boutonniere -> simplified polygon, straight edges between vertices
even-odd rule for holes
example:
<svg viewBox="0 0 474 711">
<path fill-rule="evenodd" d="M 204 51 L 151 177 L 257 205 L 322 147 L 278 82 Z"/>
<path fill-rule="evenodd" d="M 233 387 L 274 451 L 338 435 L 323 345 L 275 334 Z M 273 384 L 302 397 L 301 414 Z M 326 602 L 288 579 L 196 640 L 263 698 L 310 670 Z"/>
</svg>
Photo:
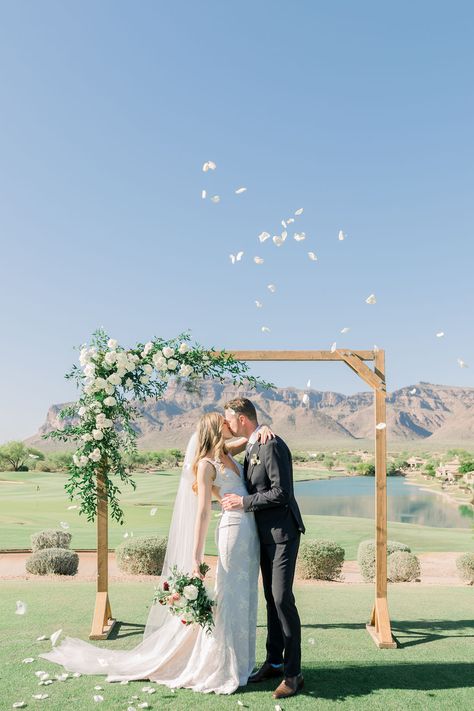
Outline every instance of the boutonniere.
<svg viewBox="0 0 474 711">
<path fill-rule="evenodd" d="M 250 461 L 250 465 L 253 466 L 260 464 L 260 460 L 257 454 L 253 454 Z"/>
</svg>

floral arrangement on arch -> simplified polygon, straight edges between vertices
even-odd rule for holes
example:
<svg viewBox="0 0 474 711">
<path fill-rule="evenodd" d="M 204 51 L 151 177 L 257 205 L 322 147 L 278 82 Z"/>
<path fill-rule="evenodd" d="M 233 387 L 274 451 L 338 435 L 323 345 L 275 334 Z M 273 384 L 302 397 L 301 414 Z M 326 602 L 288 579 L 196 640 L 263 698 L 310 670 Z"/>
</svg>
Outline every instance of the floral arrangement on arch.
<svg viewBox="0 0 474 711">
<path fill-rule="evenodd" d="M 90 345 L 83 345 L 80 350 L 79 361 L 65 377 L 74 380 L 81 392 L 78 401 L 62 409 L 58 417 L 69 421 L 62 427 L 43 436 L 64 441 L 75 441 L 78 445 L 73 458 L 65 488 L 71 500 L 76 496 L 80 502 L 79 513 L 84 513 L 89 521 L 93 521 L 97 513 L 97 475 L 100 469 L 105 478 L 105 488 L 112 518 L 123 524 L 123 515 L 117 496 L 121 492 L 113 477 L 136 487 L 124 463 L 123 454 L 136 451 L 136 434 L 132 422 L 140 415 L 135 403 L 151 398 L 161 398 L 172 378 L 188 380 L 231 377 L 234 384 L 247 384 L 251 386 L 273 387 L 271 384 L 248 374 L 248 364 L 238 361 L 225 351 L 216 352 L 214 348 L 206 349 L 197 344 L 191 344 L 190 333 L 183 333 L 169 341 L 157 338 L 128 349 L 119 345 L 116 339 L 110 339 L 102 328 L 94 332 Z"/>
</svg>

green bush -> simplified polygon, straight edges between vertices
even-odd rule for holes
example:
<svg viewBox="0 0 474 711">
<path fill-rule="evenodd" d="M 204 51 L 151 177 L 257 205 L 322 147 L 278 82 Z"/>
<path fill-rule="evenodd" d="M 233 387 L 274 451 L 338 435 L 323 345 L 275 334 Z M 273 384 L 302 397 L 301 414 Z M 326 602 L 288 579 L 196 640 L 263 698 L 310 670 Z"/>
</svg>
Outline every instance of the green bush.
<svg viewBox="0 0 474 711">
<path fill-rule="evenodd" d="M 167 543 L 167 537 L 162 538 L 157 536 L 149 536 L 126 540 L 117 547 L 115 551 L 117 565 L 122 572 L 131 574 L 154 575 L 160 575 L 162 570 Z"/>
<path fill-rule="evenodd" d="M 464 581 L 472 585 L 474 584 L 474 553 L 464 553 L 456 559 L 456 565 L 460 578 Z"/>
<path fill-rule="evenodd" d="M 335 580 L 340 578 L 345 552 L 343 548 L 335 542 L 327 540 L 309 540 L 302 543 L 299 554 L 299 573 L 301 577 L 306 579 Z"/>
<path fill-rule="evenodd" d="M 359 543 L 357 558 L 358 563 L 363 579 L 367 582 L 372 582 L 375 578 L 375 552 L 376 548 L 375 541 L 371 540 L 366 540 Z M 403 551 L 410 552 L 410 548 L 405 544 L 395 541 L 388 540 L 387 543 L 387 556 L 389 556 L 396 551 Z"/>
<path fill-rule="evenodd" d="M 72 536 L 69 532 L 58 529 L 46 529 L 31 535 L 31 542 L 32 552 L 35 552 L 39 550 L 53 548 L 68 549 L 71 541 Z"/>
<path fill-rule="evenodd" d="M 420 565 L 418 557 L 409 551 L 397 550 L 389 555 L 387 561 L 387 577 L 390 582 L 410 582 L 420 577 Z"/>
<path fill-rule="evenodd" d="M 78 569 L 79 557 L 77 553 L 63 548 L 48 548 L 35 551 L 26 561 L 26 568 L 27 572 L 37 575 L 47 575 L 51 574 L 64 575 L 75 575 Z"/>
</svg>

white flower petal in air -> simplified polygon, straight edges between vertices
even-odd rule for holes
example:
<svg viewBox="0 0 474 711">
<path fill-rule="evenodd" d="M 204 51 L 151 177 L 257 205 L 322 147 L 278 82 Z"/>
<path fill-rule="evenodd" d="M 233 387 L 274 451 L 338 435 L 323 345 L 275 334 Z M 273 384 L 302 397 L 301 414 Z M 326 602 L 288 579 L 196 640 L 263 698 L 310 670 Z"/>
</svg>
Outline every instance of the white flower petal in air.
<svg viewBox="0 0 474 711">
<path fill-rule="evenodd" d="M 436 337 L 440 338 L 444 336 L 446 334 L 442 331 L 440 331 L 436 333 Z"/>
<path fill-rule="evenodd" d="M 27 609 L 27 605 L 24 601 L 19 600 L 17 602 L 16 600 L 16 605 L 15 614 L 19 615 L 23 615 L 26 614 Z"/>
<path fill-rule="evenodd" d="M 315 644 L 315 639 L 311 637 L 312 638 L 308 638 L 308 644 L 313 645 Z"/>
<path fill-rule="evenodd" d="M 466 368 L 470 367 L 468 365 L 463 359 L 459 358 L 458 357 L 457 361 L 460 367 L 462 368 Z"/>
<path fill-rule="evenodd" d="M 300 208 L 296 210 L 294 214 L 296 216 L 298 216 L 302 214 L 304 210 L 304 208 Z"/>
<path fill-rule="evenodd" d="M 263 304 L 260 301 L 256 300 L 255 299 L 255 304 L 257 308 L 262 308 Z"/>
<path fill-rule="evenodd" d="M 258 236 L 259 241 L 262 243 L 271 237 L 270 233 L 263 231 Z"/>
<path fill-rule="evenodd" d="M 236 262 L 241 261 L 242 257 L 245 254 L 243 253 L 245 252 L 241 251 L 236 254 L 237 255 L 231 254 L 229 256 L 230 258 L 233 265 Z"/>
<path fill-rule="evenodd" d="M 239 195 L 247 191 L 247 188 L 245 187 L 241 187 L 235 190 L 235 194 Z"/>
<path fill-rule="evenodd" d="M 281 220 L 281 225 L 282 225 L 285 230 L 287 226 L 287 222 L 285 220 Z"/>
<path fill-rule="evenodd" d="M 49 638 L 46 635 L 42 635 L 38 637 L 37 636 L 36 641 L 43 641 Z"/>
<path fill-rule="evenodd" d="M 305 405 L 309 403 L 309 395 L 306 393 L 304 393 L 302 397 L 302 403 Z"/>
<path fill-rule="evenodd" d="M 276 286 L 274 284 L 270 284 L 267 286 L 268 290 L 272 293 L 275 293 L 276 289 Z"/>
<path fill-rule="evenodd" d="M 67 507 L 67 510 L 73 510 L 78 508 L 78 506 L 76 505 L 71 505 Z"/>
<path fill-rule="evenodd" d="M 308 252 L 308 256 L 311 261 L 317 261 L 317 257 L 315 253 L 311 251 L 312 252 Z"/>
<path fill-rule="evenodd" d="M 63 528 L 63 530 L 68 530 L 70 527 L 69 523 L 65 522 L 66 521 L 61 521 L 60 524 L 61 528 Z"/>
<path fill-rule="evenodd" d="M 262 332 L 265 333 L 270 333 L 270 328 L 269 328 L 266 326 L 262 326 L 261 329 Z"/>
<path fill-rule="evenodd" d="M 277 235 L 276 235 L 274 236 L 273 236 L 272 240 L 277 247 L 279 247 L 283 244 L 284 240 L 283 238 Z"/>
<path fill-rule="evenodd" d="M 336 342 L 333 342 L 330 348 L 330 352 L 333 353 L 336 351 Z"/>
<path fill-rule="evenodd" d="M 256 256 L 255 258 L 254 256 L 254 262 L 259 265 L 264 263 L 264 259 L 260 257 Z"/>
<path fill-rule="evenodd" d="M 291 218 L 287 218 L 286 221 L 287 225 L 290 224 L 294 223 L 295 221 L 293 217 L 289 217 Z"/>
<path fill-rule="evenodd" d="M 94 695 L 93 698 L 94 702 L 99 703 L 104 701 L 104 697 L 100 695 Z"/>
<path fill-rule="evenodd" d="M 367 304 L 375 304 L 376 302 L 376 298 L 374 294 L 370 294 L 365 300 Z"/>
<path fill-rule="evenodd" d="M 386 428 L 386 424 L 385 422 L 381 422 L 377 424 L 376 427 L 377 430 L 382 430 Z"/>
<path fill-rule="evenodd" d="M 349 327 L 343 327 L 340 332 L 342 334 L 343 334 L 347 333 L 350 329 Z"/>
<path fill-rule="evenodd" d="M 153 507 L 150 511 L 150 516 L 155 516 L 157 512 L 158 508 L 157 507 Z"/>
<path fill-rule="evenodd" d="M 25 664 L 34 662 L 35 660 L 35 658 L 30 657 L 23 659 L 21 662 Z"/>
<path fill-rule="evenodd" d="M 288 233 L 286 230 L 283 230 L 280 235 L 282 240 L 285 241 L 287 237 Z"/>
<path fill-rule="evenodd" d="M 206 190 L 202 190 L 201 193 L 201 197 L 202 199 L 206 199 L 207 195 L 207 191 Z"/>
<path fill-rule="evenodd" d="M 202 168 L 203 172 L 207 172 L 210 170 L 215 170 L 216 168 L 216 163 L 212 161 L 207 161 L 203 164 Z"/>
<path fill-rule="evenodd" d="M 50 639 L 53 647 L 55 645 L 62 631 L 62 629 L 60 629 L 56 631 L 50 636 Z"/>
<path fill-rule="evenodd" d="M 343 231 L 341 229 L 338 234 L 338 237 L 339 241 L 343 241 L 345 239 L 345 235 Z"/>
<path fill-rule="evenodd" d="M 306 239 L 306 235 L 304 232 L 300 232 L 302 233 L 295 232 L 293 236 L 294 236 L 294 240 L 298 242 Z"/>
<path fill-rule="evenodd" d="M 373 352 L 376 353 L 380 352 L 379 351 L 379 347 L 378 346 L 374 344 L 373 348 Z"/>
<path fill-rule="evenodd" d="M 219 195 L 214 195 L 210 198 L 211 202 L 212 202 L 216 204 L 220 202 L 220 198 L 221 199 Z"/>
<path fill-rule="evenodd" d="M 123 535 L 123 538 L 125 538 L 129 537 L 129 533 L 127 532 L 126 531 Z"/>
<path fill-rule="evenodd" d="M 417 390 L 417 388 L 414 388 L 409 391 L 410 393 L 410 394 L 414 395 L 412 394 L 416 394 Z"/>
<path fill-rule="evenodd" d="M 311 381 L 312 380 L 308 379 L 307 384 L 307 388 L 310 388 L 311 386 Z"/>
</svg>

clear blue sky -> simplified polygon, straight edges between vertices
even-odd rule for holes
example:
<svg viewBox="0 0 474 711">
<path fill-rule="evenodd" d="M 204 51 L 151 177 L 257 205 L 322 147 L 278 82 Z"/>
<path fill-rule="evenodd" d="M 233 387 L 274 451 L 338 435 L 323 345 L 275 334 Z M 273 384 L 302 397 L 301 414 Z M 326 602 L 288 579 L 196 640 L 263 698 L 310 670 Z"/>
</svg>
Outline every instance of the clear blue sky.
<svg viewBox="0 0 474 711">
<path fill-rule="evenodd" d="M 77 356 L 74 350 L 100 324 L 126 346 L 154 335 L 171 337 L 188 328 L 200 343 L 221 348 L 328 348 L 333 341 L 352 348 L 386 348 L 389 390 L 421 381 L 472 386 L 474 369 L 473 302 L 473 29 L 474 11 L 471 2 L 283 2 L 279 1 L 123 2 L 22 1 L 0 3 L 0 207 L 2 335 L 0 441 L 32 434 L 42 422 L 49 404 L 73 397 L 74 390 L 62 377 Z M 346 366 L 338 364 L 254 366 L 254 370 L 280 384 L 304 387 L 309 377 L 313 387 L 349 393 L 367 388 Z M 277 235 L 280 221 L 301 206 L 305 211 L 297 223 L 308 239 L 296 244 L 291 233 L 282 248 L 256 240 L 262 229 Z M 202 188 L 222 197 L 219 205 L 200 198 Z M 243 260 L 232 267 L 228 255 L 242 248 Z M 206 159 L 217 162 L 216 172 L 201 172 Z M 377 296 L 376 306 L 364 303 L 371 292 Z M 343 243 L 336 239 L 340 228 L 349 235 Z M 273 296 L 265 288 L 270 281 L 278 286 Z M 456 358 L 462 358 L 472 367 L 461 370 Z M 256 254 L 266 260 L 260 267 L 251 261 Z M 316 263 L 307 258 L 309 249 L 319 255 Z M 240 185 L 249 188 L 242 196 L 233 193 Z"/>
</svg>

